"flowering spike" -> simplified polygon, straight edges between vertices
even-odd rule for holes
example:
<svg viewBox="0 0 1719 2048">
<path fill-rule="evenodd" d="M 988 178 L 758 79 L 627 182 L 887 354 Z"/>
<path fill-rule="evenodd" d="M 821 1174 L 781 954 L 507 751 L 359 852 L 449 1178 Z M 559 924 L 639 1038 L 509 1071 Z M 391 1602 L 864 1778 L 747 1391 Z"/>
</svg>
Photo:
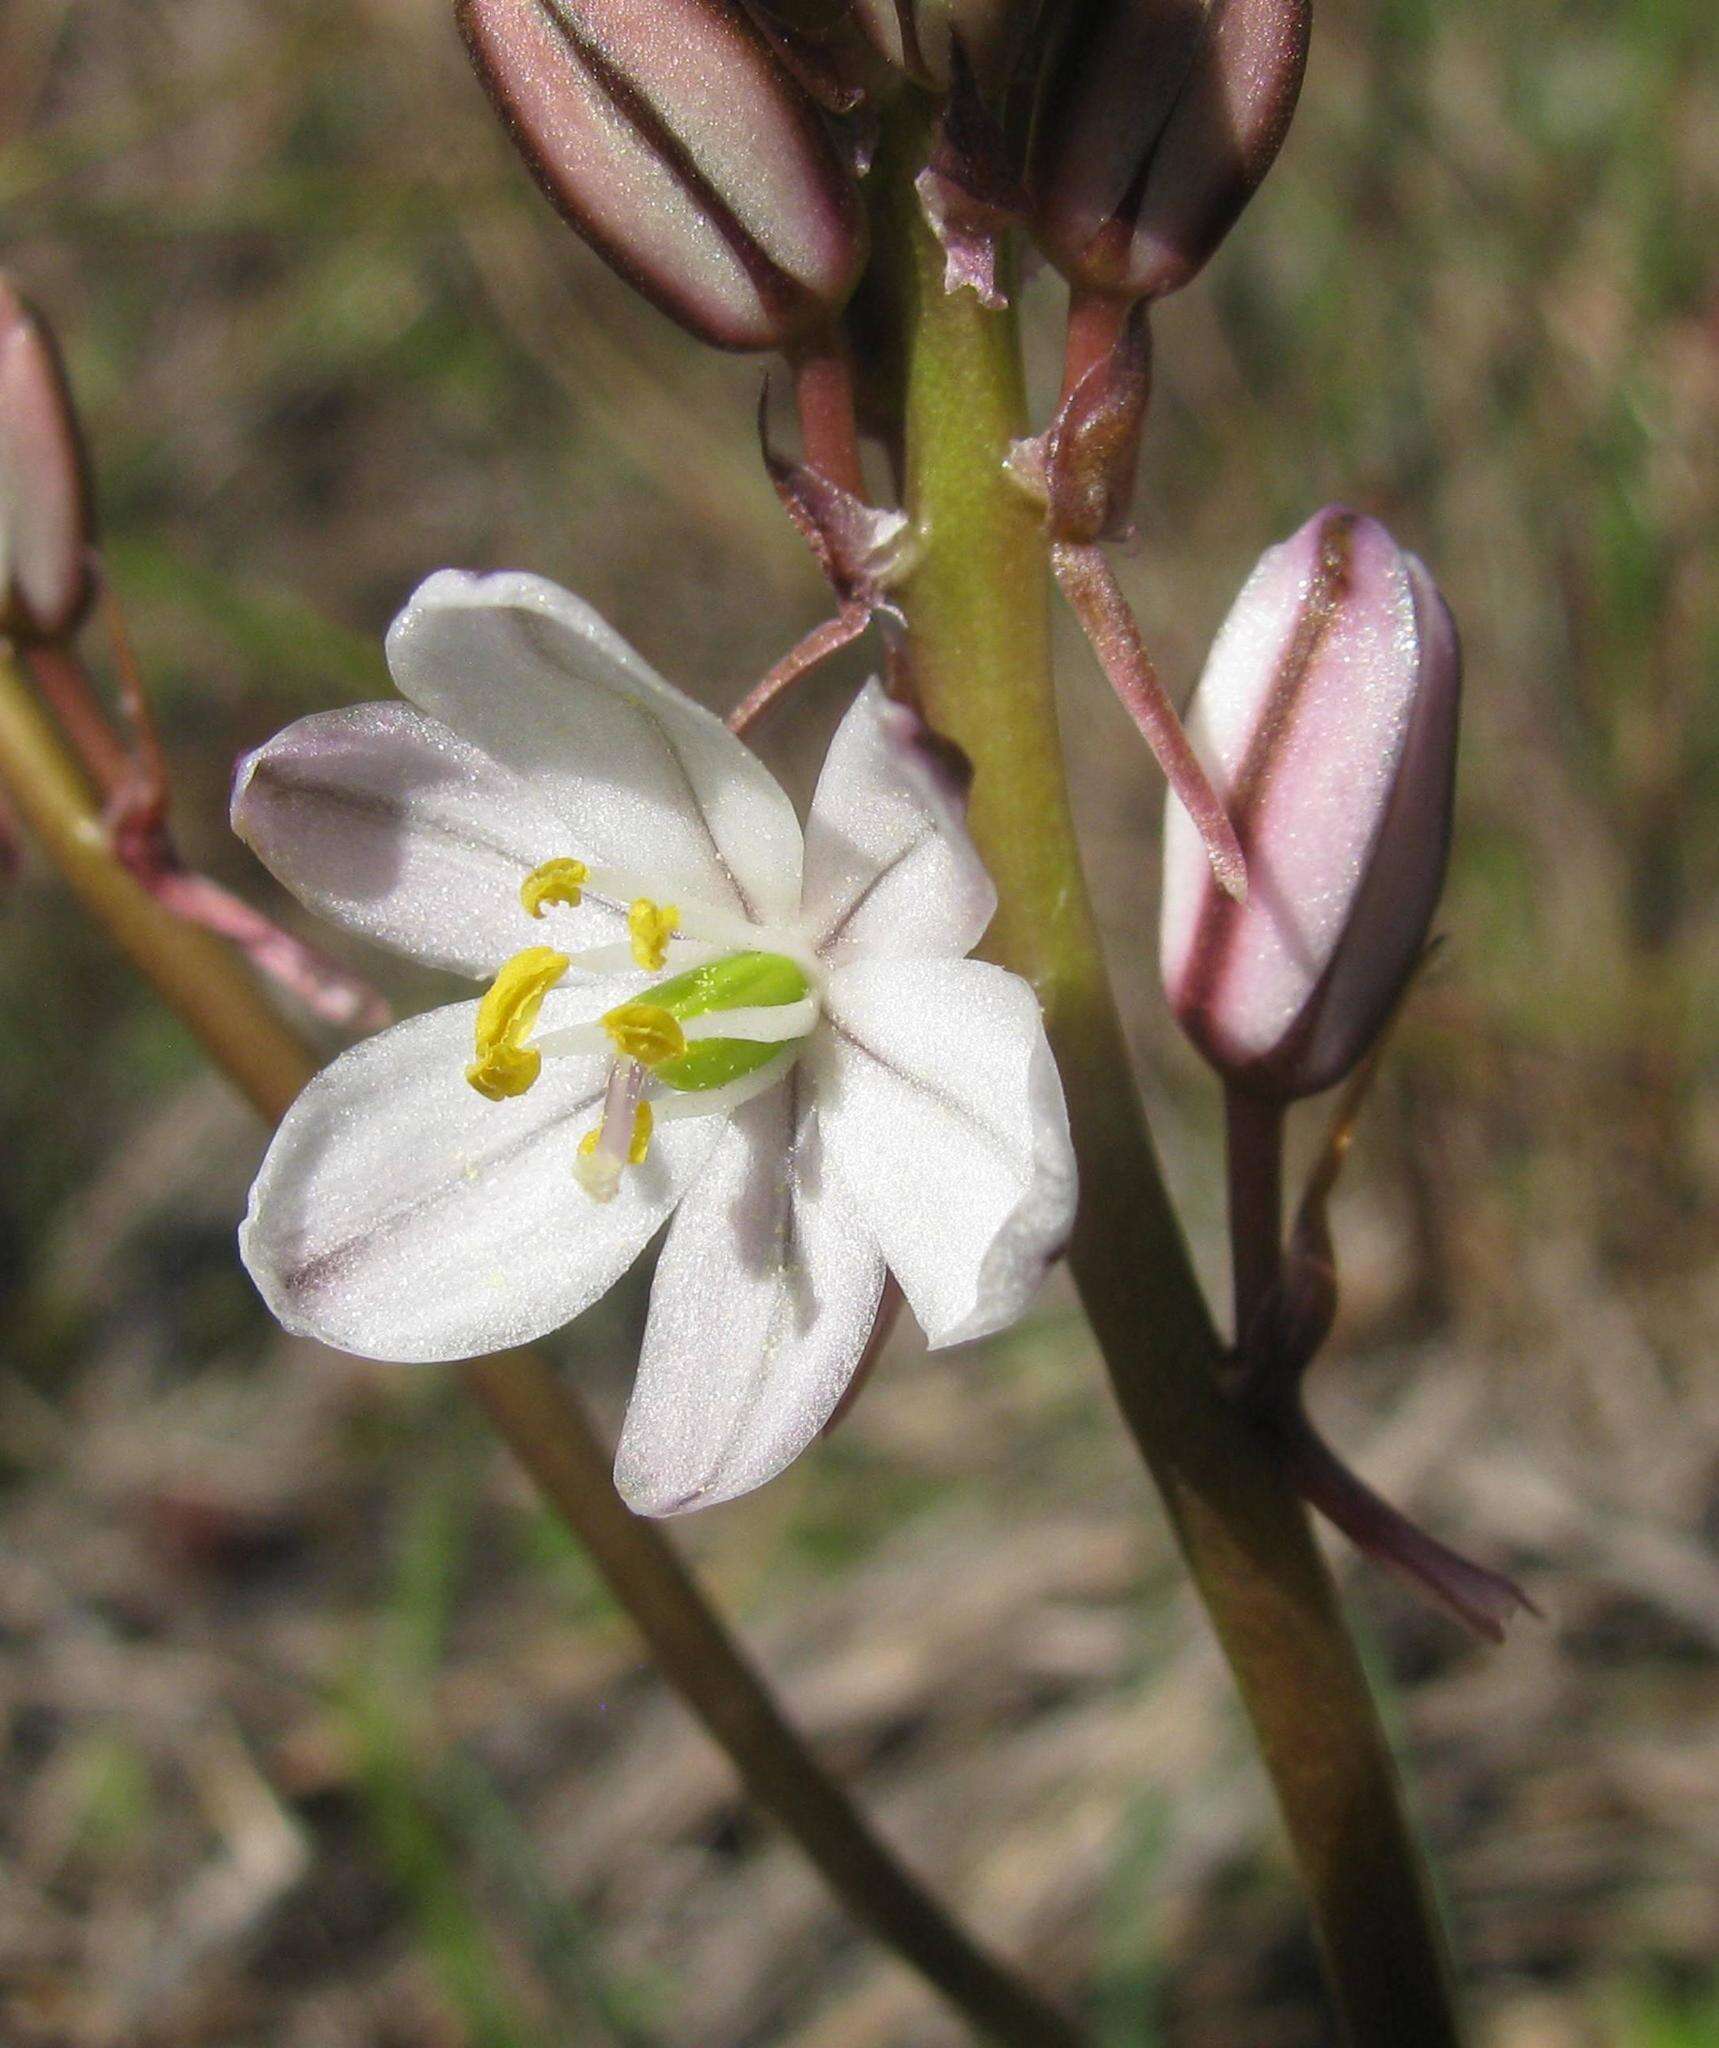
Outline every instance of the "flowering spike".
<svg viewBox="0 0 1719 2048">
<path fill-rule="evenodd" d="M 48 641 L 68 639 L 85 617 L 93 594 L 90 555 L 93 520 L 87 465 L 74 407 L 57 346 L 47 325 L 0 274 L 0 632 L 19 639 Z"/>
<path fill-rule="evenodd" d="M 1428 571 L 1372 519 L 1330 507 L 1261 559 L 1219 633 L 1189 712 L 1189 736 L 1238 830 L 1252 886 L 1243 906 L 1212 888 L 1199 839 L 1181 805 L 1172 802 L 1166 819 L 1161 966 L 1170 1006 L 1197 1047 L 1226 1079 L 1281 1101 L 1321 1091 L 1349 1073 L 1377 1036 L 1422 950 L 1448 857 L 1461 667 L 1455 628 Z"/>
<path fill-rule="evenodd" d="M 1292 116 L 1306 60 L 1310 26 L 1310 0 L 1094 0 L 1053 60 L 1035 133 L 1032 185 L 1037 198 L 1036 234 L 1049 257 L 1075 285 L 1126 298 L 1158 298 L 1187 284 L 1213 253 L 1274 161 Z"/>
<path fill-rule="evenodd" d="M 546 196 L 607 261 L 694 335 L 720 348 L 761 349 L 783 346 L 822 326 L 847 301 L 864 259 L 864 219 L 855 179 L 836 151 L 816 110 L 735 0 L 459 0 L 458 17 L 473 62 Z"/>
</svg>

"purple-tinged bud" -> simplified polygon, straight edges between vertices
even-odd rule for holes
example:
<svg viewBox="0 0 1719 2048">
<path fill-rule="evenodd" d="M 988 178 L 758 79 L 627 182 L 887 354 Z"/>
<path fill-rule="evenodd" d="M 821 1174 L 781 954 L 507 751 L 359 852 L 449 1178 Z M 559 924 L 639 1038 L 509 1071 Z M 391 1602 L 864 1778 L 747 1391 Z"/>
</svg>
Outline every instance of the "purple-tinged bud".
<svg viewBox="0 0 1719 2048">
<path fill-rule="evenodd" d="M 792 78 L 814 103 L 833 116 L 855 115 L 866 99 L 868 76 L 873 67 L 871 55 L 851 29 L 844 0 L 827 0 L 809 7 L 794 0 L 741 0 L 741 5 Z M 858 137 L 850 131 L 846 138 L 851 158 Z"/>
<path fill-rule="evenodd" d="M 1240 904 L 1214 885 L 1204 845 L 1179 803 L 1169 803 L 1165 828 L 1161 966 L 1168 1000 L 1182 1027 L 1226 1081 L 1283 1101 L 1331 1087 L 1366 1053 L 1419 959 L 1444 878 L 1449 845 L 1460 688 L 1460 654 L 1452 618 L 1426 568 L 1372 519 L 1330 507 L 1261 558 L 1220 631 L 1187 716 L 1188 735 L 1230 816 L 1245 854 L 1250 889 Z"/>
<path fill-rule="evenodd" d="M 987 86 L 1003 78 L 1039 10 L 1035 0 L 854 0 L 854 13 L 860 27 L 887 62 L 921 84 L 945 91 L 953 81 L 953 45 L 958 41 L 976 78 Z"/>
<path fill-rule="evenodd" d="M 1032 184 L 1037 202 L 1035 232 L 1051 261 L 1078 287 L 1127 298 L 1158 298 L 1185 285 L 1213 254 L 1276 158 L 1298 98 L 1310 34 L 1310 0 L 1095 0 L 1054 59 L 1036 131 Z"/>
<path fill-rule="evenodd" d="M 0 276 L 0 632 L 24 640 L 60 640 L 76 630 L 94 591 L 89 559 L 93 525 L 88 473 L 72 398 L 56 344 L 45 323 Z"/>
<path fill-rule="evenodd" d="M 824 324 L 846 302 L 864 262 L 865 222 L 857 185 L 817 112 L 734 0 L 458 0 L 459 24 L 479 73 L 537 180 L 557 208 L 611 265 L 691 333 L 721 348 L 763 349 L 787 346 Z"/>
</svg>

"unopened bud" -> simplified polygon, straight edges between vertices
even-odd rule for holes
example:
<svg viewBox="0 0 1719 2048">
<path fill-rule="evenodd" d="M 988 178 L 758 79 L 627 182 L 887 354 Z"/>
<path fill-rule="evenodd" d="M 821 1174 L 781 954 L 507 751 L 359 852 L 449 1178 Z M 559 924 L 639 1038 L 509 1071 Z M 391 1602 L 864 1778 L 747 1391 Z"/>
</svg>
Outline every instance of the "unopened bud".
<svg viewBox="0 0 1719 2048">
<path fill-rule="evenodd" d="M 1170 1006 L 1198 1048 L 1229 1082 L 1287 1100 L 1333 1086 L 1369 1050 L 1420 956 L 1446 872 L 1460 691 L 1460 656 L 1453 621 L 1427 570 L 1372 519 L 1330 507 L 1261 559 L 1220 630 L 1188 714 L 1187 732 L 1238 832 L 1247 864 L 1249 895 L 1239 904 L 1214 884 L 1205 847 L 1175 800 L 1166 813 L 1161 965 Z"/>
<path fill-rule="evenodd" d="M 544 192 L 593 247 L 644 294 L 698 337 L 723 348 L 762 349 L 789 345 L 839 310 L 856 282 L 864 257 L 864 217 L 855 179 L 838 154 L 815 108 L 732 0 L 458 0 L 460 27 L 485 85 Z"/>
<path fill-rule="evenodd" d="M 1213 254 L 1270 167 L 1284 139 L 1300 88 L 1310 33 L 1310 0 L 1094 0 L 1055 58 L 1036 133 L 1033 180 L 1037 237 L 1055 265 L 1078 286 L 1129 298 L 1158 298 L 1185 285 Z"/>
<path fill-rule="evenodd" d="M 1002 77 L 1039 11 L 1035 0 L 854 0 L 854 16 L 872 43 L 891 65 L 924 85 L 946 91 L 953 78 L 953 47 L 958 41 L 976 79 L 988 85 Z"/>
<path fill-rule="evenodd" d="M 79 623 L 93 594 L 89 555 L 92 530 L 91 500 L 82 445 L 69 388 L 55 343 L 44 322 L 0 276 L 0 632 L 21 639 L 58 639 L 69 635 Z"/>
</svg>

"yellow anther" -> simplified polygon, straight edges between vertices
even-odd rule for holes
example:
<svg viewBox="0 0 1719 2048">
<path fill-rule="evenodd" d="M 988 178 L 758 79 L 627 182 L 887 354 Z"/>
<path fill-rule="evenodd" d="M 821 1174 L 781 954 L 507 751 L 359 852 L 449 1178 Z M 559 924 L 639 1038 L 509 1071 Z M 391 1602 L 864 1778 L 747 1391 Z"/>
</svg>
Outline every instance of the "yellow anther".
<svg viewBox="0 0 1719 2048">
<path fill-rule="evenodd" d="M 628 1155 L 628 1164 L 636 1167 L 644 1164 L 648 1157 L 654 1129 L 653 1113 L 649 1102 L 640 1102 L 636 1108 Z M 581 1140 L 578 1148 L 579 1156 L 588 1159 L 594 1155 L 602 1135 L 601 1127 L 590 1130 Z"/>
<path fill-rule="evenodd" d="M 637 1001 L 621 1005 L 603 1016 L 600 1022 L 623 1056 L 649 1068 L 681 1057 L 686 1049 L 686 1039 L 679 1023 L 668 1010 L 647 1002 Z"/>
<path fill-rule="evenodd" d="M 541 1068 L 541 1054 L 525 1044 L 547 994 L 563 978 L 571 963 L 569 956 L 544 947 L 525 948 L 504 965 L 480 1003 L 475 1030 L 476 1059 L 466 1071 L 466 1079 L 478 1092 L 495 1101 L 524 1094 L 536 1080 Z"/>
<path fill-rule="evenodd" d="M 535 918 L 541 918 L 546 905 L 553 903 L 576 907 L 581 903 L 583 887 L 588 880 L 589 870 L 584 862 L 568 857 L 557 857 L 543 863 L 528 876 L 520 888 L 520 900 L 526 911 Z"/>
<path fill-rule="evenodd" d="M 642 1102 L 638 1105 L 629 1150 L 629 1164 L 636 1167 L 644 1164 L 648 1156 L 654 1128 L 653 1110 L 648 1102 Z"/>
<path fill-rule="evenodd" d="M 633 901 L 628 913 L 628 927 L 633 957 L 639 967 L 651 972 L 661 972 L 666 964 L 668 941 L 674 936 L 678 922 L 678 908 L 673 905 L 659 905 L 646 897 Z"/>
</svg>

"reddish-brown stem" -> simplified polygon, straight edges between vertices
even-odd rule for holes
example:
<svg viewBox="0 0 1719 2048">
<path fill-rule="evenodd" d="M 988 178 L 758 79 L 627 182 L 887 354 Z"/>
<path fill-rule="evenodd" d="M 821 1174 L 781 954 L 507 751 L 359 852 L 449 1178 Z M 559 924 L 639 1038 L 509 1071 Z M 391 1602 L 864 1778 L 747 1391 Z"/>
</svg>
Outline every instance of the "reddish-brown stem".
<svg viewBox="0 0 1719 2048">
<path fill-rule="evenodd" d="M 1057 540 L 1049 550 L 1056 578 L 1116 693 L 1143 736 L 1203 839 L 1216 880 L 1227 893 L 1240 900 L 1246 893 L 1246 864 L 1234 827 L 1185 734 L 1179 715 L 1146 651 L 1136 621 L 1099 546 Z"/>
<path fill-rule="evenodd" d="M 1066 329 L 1063 376 L 1059 404 L 1066 401 L 1090 369 L 1109 358 L 1117 346 L 1133 308 L 1130 300 L 1077 288 L 1072 293 Z"/>
<path fill-rule="evenodd" d="M 467 1364 L 463 1378 L 550 1502 L 565 1515 L 646 1640 L 669 1683 L 682 1692 L 736 1764 L 753 1796 L 795 1833 L 836 1891 L 861 1919 L 951 1998 L 977 2032 L 1013 2048 L 1082 2048 L 1074 2023 L 974 1947 L 869 1829 L 814 1759 L 712 1612 L 657 1525 L 628 1514 L 613 1491 L 608 1454 L 548 1363 L 537 1353 L 515 1352 Z"/>
<path fill-rule="evenodd" d="M 862 500 L 867 496 L 860 446 L 852 362 L 844 341 L 832 330 L 797 351 L 790 362 L 795 402 L 800 424 L 803 459 L 826 480 Z"/>
<path fill-rule="evenodd" d="M 158 797 L 164 812 L 168 795 L 168 768 L 142 672 L 120 601 L 111 586 L 103 583 L 101 602 L 119 680 L 121 701 L 132 732 L 133 778 L 150 794 Z"/>
<path fill-rule="evenodd" d="M 868 622 L 863 606 L 845 607 L 837 616 L 812 629 L 785 655 L 726 717 L 730 730 L 742 736 L 749 732 L 801 679 L 824 660 L 859 636 Z"/>
<path fill-rule="evenodd" d="M 1228 1083 L 1225 1088 L 1227 1178 L 1236 1346 L 1241 1352 L 1264 1307 L 1278 1287 L 1282 1270 L 1282 1174 L 1284 1111 L 1283 1104 Z"/>
<path fill-rule="evenodd" d="M 80 656 L 69 643 L 43 641 L 24 645 L 20 651 L 26 668 L 43 703 L 106 799 L 113 799 L 132 784 L 135 772 L 131 756 L 118 735 L 93 681 Z"/>
<path fill-rule="evenodd" d="M 1429 1535 L 1370 1489 L 1324 1442 L 1296 1402 L 1261 1420 L 1282 1452 L 1283 1468 L 1300 1494 L 1367 1557 L 1440 1605 L 1471 1629 L 1495 1642 L 1503 1641 L 1506 1623 L 1522 1610 L 1540 1617 L 1540 1609 L 1510 1580 L 1470 1561 Z"/>
</svg>

